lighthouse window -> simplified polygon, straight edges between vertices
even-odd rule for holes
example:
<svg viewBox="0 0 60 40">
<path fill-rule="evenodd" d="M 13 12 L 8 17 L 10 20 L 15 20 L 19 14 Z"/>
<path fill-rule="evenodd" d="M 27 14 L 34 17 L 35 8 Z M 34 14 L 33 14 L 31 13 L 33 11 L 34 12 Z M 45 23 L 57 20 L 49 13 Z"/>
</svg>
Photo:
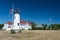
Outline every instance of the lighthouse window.
<svg viewBox="0 0 60 40">
<path fill-rule="evenodd" d="M 18 25 L 19 27 L 19 22 Z"/>
</svg>

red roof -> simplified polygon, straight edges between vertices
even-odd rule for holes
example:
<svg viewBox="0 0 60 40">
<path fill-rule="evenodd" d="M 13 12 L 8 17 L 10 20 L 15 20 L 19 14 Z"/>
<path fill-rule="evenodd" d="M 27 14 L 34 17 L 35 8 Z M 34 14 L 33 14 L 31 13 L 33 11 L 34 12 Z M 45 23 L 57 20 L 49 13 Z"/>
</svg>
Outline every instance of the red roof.
<svg viewBox="0 0 60 40">
<path fill-rule="evenodd" d="M 20 23 L 23 24 L 27 24 L 31 25 L 32 24 L 28 21 L 21 20 Z"/>
<path fill-rule="evenodd" d="M 12 25 L 12 22 L 6 22 L 6 24 Z"/>
<path fill-rule="evenodd" d="M 22 20 L 19 22 L 22 24 L 26 24 L 26 21 Z"/>
</svg>

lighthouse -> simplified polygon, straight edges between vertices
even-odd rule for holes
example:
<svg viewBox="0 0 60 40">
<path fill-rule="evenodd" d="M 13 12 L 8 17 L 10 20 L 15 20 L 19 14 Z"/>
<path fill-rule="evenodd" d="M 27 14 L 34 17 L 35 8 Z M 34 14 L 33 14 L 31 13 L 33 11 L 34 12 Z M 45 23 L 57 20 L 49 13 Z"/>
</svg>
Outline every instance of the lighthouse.
<svg viewBox="0 0 60 40">
<path fill-rule="evenodd" d="M 20 30 L 20 13 L 19 9 L 16 9 L 14 12 L 14 18 L 13 29 L 13 30 L 17 31 L 15 30 Z"/>
</svg>

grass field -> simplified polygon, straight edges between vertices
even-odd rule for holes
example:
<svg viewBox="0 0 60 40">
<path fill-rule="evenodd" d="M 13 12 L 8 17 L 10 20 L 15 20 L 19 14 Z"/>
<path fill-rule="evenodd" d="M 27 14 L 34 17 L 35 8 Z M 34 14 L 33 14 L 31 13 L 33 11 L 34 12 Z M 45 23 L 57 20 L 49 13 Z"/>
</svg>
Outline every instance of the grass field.
<svg viewBox="0 0 60 40">
<path fill-rule="evenodd" d="M 14 34 L 10 34 L 10 31 L 4 31 L 0 30 L 0 40 L 60 40 L 60 30 L 24 30 L 20 33 Z"/>
</svg>

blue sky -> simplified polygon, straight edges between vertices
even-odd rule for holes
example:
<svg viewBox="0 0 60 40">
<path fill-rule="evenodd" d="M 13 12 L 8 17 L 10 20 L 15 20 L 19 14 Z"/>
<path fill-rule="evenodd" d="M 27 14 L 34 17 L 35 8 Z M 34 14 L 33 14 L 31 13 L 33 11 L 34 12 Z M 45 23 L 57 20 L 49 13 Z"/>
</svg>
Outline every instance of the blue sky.
<svg viewBox="0 0 60 40">
<path fill-rule="evenodd" d="M 8 21 L 12 21 L 12 15 L 10 13 L 10 7 L 11 9 L 13 2 L 14 4 L 14 8 L 16 8 L 14 9 L 19 8 L 21 12 L 20 15 L 22 20 L 28 20 L 26 21 L 30 20 L 28 21 L 33 21 L 37 23 L 38 24 L 49 24 L 50 22 L 49 21 L 50 17 L 52 19 L 51 23 L 55 23 L 60 24 L 60 0 L 0 0 L 0 24 L 4 23 Z"/>
</svg>

